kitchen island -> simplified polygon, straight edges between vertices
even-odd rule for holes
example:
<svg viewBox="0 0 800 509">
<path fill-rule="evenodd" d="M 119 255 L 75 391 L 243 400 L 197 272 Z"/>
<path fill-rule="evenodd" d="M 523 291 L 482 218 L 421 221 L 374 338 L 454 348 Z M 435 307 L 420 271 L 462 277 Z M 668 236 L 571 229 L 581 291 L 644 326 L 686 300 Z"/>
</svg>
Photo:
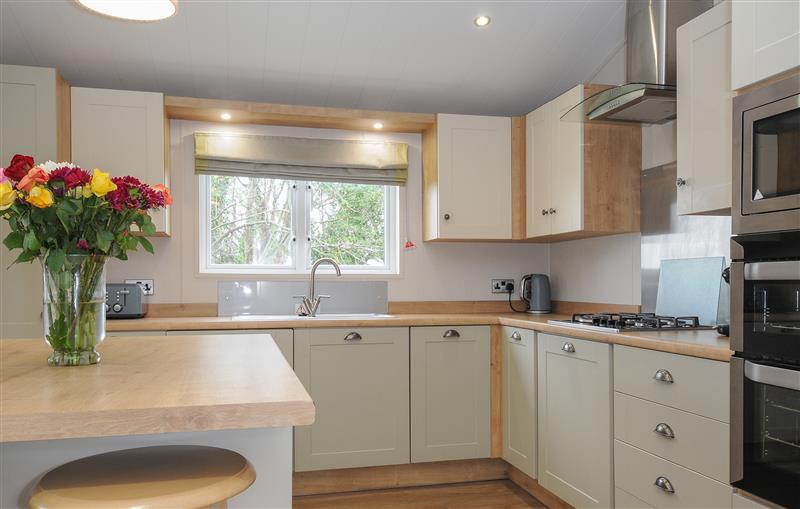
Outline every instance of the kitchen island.
<svg viewBox="0 0 800 509">
<path fill-rule="evenodd" d="M 42 340 L 0 340 L 0 466 L 2 473 L 0 507 L 25 506 L 27 490 L 37 477 L 51 468 L 77 458 L 111 450 L 150 445 L 179 444 L 211 445 L 235 450 L 248 458 L 257 470 L 257 479 L 251 488 L 230 502 L 230 507 L 289 507 L 291 503 L 292 426 L 308 425 L 314 422 L 315 411 L 313 402 L 269 335 L 150 337 L 143 336 L 111 337 L 99 346 L 102 362 L 93 366 L 61 368 L 47 366 L 48 347 Z"/>
</svg>

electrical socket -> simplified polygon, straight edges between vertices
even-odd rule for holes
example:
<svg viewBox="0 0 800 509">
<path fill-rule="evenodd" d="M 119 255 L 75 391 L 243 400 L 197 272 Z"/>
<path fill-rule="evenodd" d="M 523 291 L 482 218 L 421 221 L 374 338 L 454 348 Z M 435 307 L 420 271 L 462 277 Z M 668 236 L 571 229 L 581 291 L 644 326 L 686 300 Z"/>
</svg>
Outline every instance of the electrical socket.
<svg viewBox="0 0 800 509">
<path fill-rule="evenodd" d="M 138 284 L 142 289 L 144 296 L 154 296 L 154 279 L 126 279 L 125 282 L 127 284 Z"/>
<path fill-rule="evenodd" d="M 497 294 L 508 293 L 508 285 L 514 285 L 515 281 L 509 278 L 510 279 L 491 279 L 491 289 L 493 294 Z"/>
</svg>

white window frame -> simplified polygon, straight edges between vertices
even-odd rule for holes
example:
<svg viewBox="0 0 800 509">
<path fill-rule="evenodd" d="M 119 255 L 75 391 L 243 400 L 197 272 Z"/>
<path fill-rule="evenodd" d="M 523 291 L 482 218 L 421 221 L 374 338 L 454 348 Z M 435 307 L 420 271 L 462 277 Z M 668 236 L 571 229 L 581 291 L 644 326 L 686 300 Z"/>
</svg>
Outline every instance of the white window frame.
<svg viewBox="0 0 800 509">
<path fill-rule="evenodd" d="M 213 264 L 209 263 L 208 243 L 209 239 L 209 223 L 208 219 L 210 198 L 210 177 L 202 175 L 198 177 L 199 197 L 199 273 L 204 274 L 255 275 L 307 275 L 311 270 L 310 253 L 310 244 L 308 235 L 311 204 L 311 190 L 308 182 L 299 181 L 293 182 L 293 196 L 291 200 L 294 239 L 292 251 L 293 265 L 277 265 Z M 399 220 L 401 216 L 399 192 L 399 186 L 385 186 L 385 252 L 384 257 L 386 264 L 379 266 L 355 265 L 340 265 L 342 273 L 350 275 L 399 275 Z M 322 265 L 318 273 L 334 273 L 331 267 Z"/>
</svg>

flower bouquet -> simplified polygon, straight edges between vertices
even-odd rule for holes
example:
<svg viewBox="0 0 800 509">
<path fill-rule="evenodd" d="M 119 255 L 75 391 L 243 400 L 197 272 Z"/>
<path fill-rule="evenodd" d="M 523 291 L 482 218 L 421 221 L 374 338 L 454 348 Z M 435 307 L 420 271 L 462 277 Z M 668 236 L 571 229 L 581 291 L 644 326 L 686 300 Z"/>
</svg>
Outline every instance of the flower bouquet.
<svg viewBox="0 0 800 509">
<path fill-rule="evenodd" d="M 134 234 L 134 227 L 147 236 L 156 232 L 148 211 L 168 206 L 172 201 L 168 188 L 162 185 L 149 186 L 132 177 L 112 177 L 107 173 L 95 168 L 91 174 L 73 164 L 48 161 L 37 166 L 30 156 L 16 155 L 7 168 L 0 168 L 0 217 L 8 221 L 11 230 L 2 243 L 11 250 L 22 249 L 14 263 L 41 261 L 44 275 L 44 331 L 46 340 L 54 351 L 47 360 L 50 365 L 81 365 L 98 363 L 101 355 L 94 349 L 105 337 L 105 265 L 108 258 L 127 259 L 127 252 L 140 246 L 153 254 L 153 246 L 146 237 Z"/>
</svg>

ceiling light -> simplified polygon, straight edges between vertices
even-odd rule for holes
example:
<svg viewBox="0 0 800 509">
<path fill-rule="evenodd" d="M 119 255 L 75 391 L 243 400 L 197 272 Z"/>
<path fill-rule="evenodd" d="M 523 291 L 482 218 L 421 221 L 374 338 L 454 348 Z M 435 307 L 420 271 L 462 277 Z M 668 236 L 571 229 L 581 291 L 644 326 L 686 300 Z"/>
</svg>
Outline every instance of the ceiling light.
<svg viewBox="0 0 800 509">
<path fill-rule="evenodd" d="M 380 122 L 376 122 L 373 124 L 373 128 L 376 129 L 381 129 L 383 128 L 383 124 Z"/>
<path fill-rule="evenodd" d="M 232 118 L 231 114 L 227 112 L 223 112 L 222 114 L 221 112 L 220 118 L 224 120 L 229 120 Z"/>
<path fill-rule="evenodd" d="M 474 24 L 478 27 L 484 27 L 490 24 L 491 20 L 492 19 L 488 16 L 484 15 L 481 15 L 474 18 Z"/>
<path fill-rule="evenodd" d="M 76 0 L 78 4 L 88 9 L 97 13 L 115 18 L 136 21 L 155 21 L 165 19 L 174 15 L 177 11 L 177 6 L 178 0 Z"/>
</svg>

